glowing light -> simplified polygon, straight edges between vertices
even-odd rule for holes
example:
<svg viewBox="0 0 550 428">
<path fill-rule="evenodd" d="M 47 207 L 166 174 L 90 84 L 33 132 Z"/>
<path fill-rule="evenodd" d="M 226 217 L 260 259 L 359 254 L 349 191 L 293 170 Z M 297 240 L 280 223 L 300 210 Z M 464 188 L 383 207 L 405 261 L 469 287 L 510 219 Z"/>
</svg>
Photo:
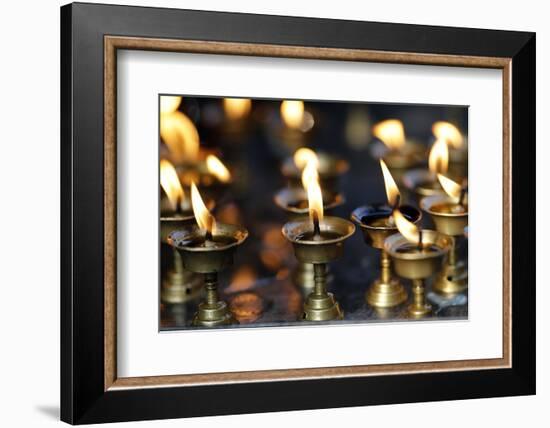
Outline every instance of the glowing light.
<svg viewBox="0 0 550 428">
<path fill-rule="evenodd" d="M 198 132 L 192 121 L 185 115 L 178 111 L 168 114 L 161 114 L 160 121 L 160 133 L 163 140 L 167 146 L 171 154 L 175 163 L 188 162 L 196 162 L 198 157 L 200 140 Z"/>
<path fill-rule="evenodd" d="M 249 115 L 250 111 L 251 111 L 252 103 L 250 99 L 242 98 L 225 98 L 223 101 L 223 107 L 226 115 L 229 119 L 233 120 L 237 120 L 242 119 Z"/>
<path fill-rule="evenodd" d="M 288 128 L 300 129 L 302 125 L 304 118 L 304 105 L 303 101 L 295 100 L 286 100 L 281 103 L 280 111 L 283 121 Z"/>
<path fill-rule="evenodd" d="M 434 142 L 431 148 L 428 161 L 429 169 L 432 174 L 446 173 L 448 168 L 448 158 L 449 158 L 447 145 L 443 139 L 439 139 Z"/>
<path fill-rule="evenodd" d="M 181 96 L 161 96 L 160 99 L 160 110 L 161 114 L 166 114 L 175 112 L 181 104 L 182 98 Z"/>
<path fill-rule="evenodd" d="M 209 211 L 205 205 L 199 192 L 194 182 L 191 182 L 191 199 L 193 211 L 196 221 L 199 227 L 204 230 L 214 235 L 216 227 L 216 223 L 215 219 Z"/>
<path fill-rule="evenodd" d="M 229 171 L 219 158 L 214 155 L 208 155 L 206 161 L 207 168 L 209 172 L 217 178 L 220 182 L 226 183 L 231 180 L 231 175 Z"/>
<path fill-rule="evenodd" d="M 400 193 L 398 187 L 395 182 L 391 174 L 384 161 L 381 158 L 380 163 L 384 179 L 385 187 L 388 203 L 392 207 L 398 203 L 398 197 L 400 197 Z"/>
<path fill-rule="evenodd" d="M 160 160 L 160 183 L 169 200 L 172 210 L 176 211 L 178 206 L 182 204 L 185 199 L 185 195 L 174 166 L 168 160 Z"/>
<path fill-rule="evenodd" d="M 396 225 L 400 233 L 410 242 L 414 244 L 418 245 L 420 241 L 420 232 L 417 226 L 413 223 L 406 219 L 404 215 L 397 209 L 393 211 L 393 217 Z"/>
<path fill-rule="evenodd" d="M 452 198 L 458 202 L 462 193 L 462 186 L 442 174 L 438 174 L 437 176 L 440 183 L 445 192 Z"/>
<path fill-rule="evenodd" d="M 398 150 L 404 146 L 406 141 L 404 127 L 401 121 L 396 119 L 389 119 L 378 123 L 373 127 L 373 135 L 377 138 L 381 140 L 389 149 L 394 150 Z"/>
<path fill-rule="evenodd" d="M 312 150 L 308 148 L 300 148 L 295 152 L 293 156 L 293 160 L 297 168 L 301 170 L 305 168 L 305 167 L 309 162 L 313 162 L 316 168 L 320 167 L 319 166 L 319 160 L 317 154 Z"/>
<path fill-rule="evenodd" d="M 434 135 L 437 139 L 442 139 L 453 148 L 457 149 L 461 148 L 464 143 L 464 138 L 462 134 L 456 126 L 451 123 L 443 121 L 437 121 L 432 126 L 432 131 Z"/>
</svg>

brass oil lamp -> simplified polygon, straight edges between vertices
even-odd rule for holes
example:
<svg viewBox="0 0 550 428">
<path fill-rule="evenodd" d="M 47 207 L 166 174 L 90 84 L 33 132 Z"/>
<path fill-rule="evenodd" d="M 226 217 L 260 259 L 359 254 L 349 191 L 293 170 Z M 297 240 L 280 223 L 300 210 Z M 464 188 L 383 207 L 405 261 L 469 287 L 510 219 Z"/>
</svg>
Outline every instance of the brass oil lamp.
<svg viewBox="0 0 550 428">
<path fill-rule="evenodd" d="M 307 218 L 309 214 L 308 201 L 308 197 L 305 188 L 292 187 L 294 188 L 284 188 L 280 190 L 275 194 L 274 199 L 275 204 L 287 214 L 288 220 L 294 220 Z M 295 284 L 306 294 L 310 293 L 314 285 L 314 268 L 313 264 L 299 262 L 293 276 Z M 335 208 L 344 204 L 345 200 L 344 196 L 338 193 L 322 189 L 323 208 L 324 212 L 329 212 Z M 304 168 L 304 173 L 308 173 Z"/>
<path fill-rule="evenodd" d="M 328 191 L 337 192 L 339 185 L 339 181 L 342 176 L 348 172 L 349 168 L 349 164 L 346 160 L 335 157 L 326 153 L 316 153 L 312 150 L 306 147 L 302 147 L 295 151 L 294 155 L 285 159 L 281 166 L 281 172 L 287 181 L 289 187 L 301 187 L 301 180 L 302 172 L 309 160 L 313 159 L 316 164 L 320 182 L 322 188 Z"/>
<path fill-rule="evenodd" d="M 408 221 L 398 208 L 393 213 L 395 223 L 400 233 L 389 236 L 384 243 L 384 247 L 392 259 L 395 271 L 400 277 L 412 280 L 412 301 L 407 308 L 410 318 L 422 318 L 432 314 L 432 308 L 426 299 L 425 285 L 424 281 L 440 270 L 443 259 L 448 252 L 452 244 L 451 239 L 447 236 L 436 231 L 419 229 L 414 223 Z"/>
<path fill-rule="evenodd" d="M 193 210 L 197 224 L 187 226 L 180 230 L 175 231 L 169 234 L 168 241 L 180 254 L 185 268 L 192 272 L 203 274 L 206 292 L 206 299 L 199 304 L 198 310 L 191 323 L 195 326 L 213 327 L 238 323 L 225 301 L 220 300 L 218 293 L 218 273 L 230 267 L 233 263 L 233 256 L 236 248 L 244 242 L 248 235 L 247 230 L 241 227 L 219 223 L 217 223 L 204 204 L 196 186 L 192 182 L 191 191 Z"/>
<path fill-rule="evenodd" d="M 377 308 L 387 308 L 399 305 L 407 300 L 407 293 L 400 280 L 392 275 L 391 264 L 391 259 L 384 246 L 385 239 L 396 233 L 397 229 L 392 213 L 394 208 L 399 205 L 400 197 L 399 191 L 384 161 L 380 160 L 388 200 L 388 204 L 372 204 L 359 207 L 352 212 L 351 218 L 362 230 L 365 242 L 369 245 L 380 250 L 380 275 L 370 286 L 365 295 L 365 299 L 370 306 Z M 409 222 L 416 223 L 420 221 L 421 217 L 420 211 L 411 206 L 404 205 L 399 207 L 400 211 Z"/>
<path fill-rule="evenodd" d="M 169 234 L 173 231 L 194 223 L 194 218 L 190 200 L 185 197 L 185 193 L 180 183 L 176 172 L 172 164 L 166 160 L 160 160 L 160 183 L 166 197 L 161 199 L 160 238 L 162 244 L 168 244 L 167 239 Z M 163 279 L 161 290 L 161 301 L 170 304 L 179 304 L 196 298 L 201 292 L 203 283 L 200 277 L 184 268 L 180 254 L 174 249 L 170 247 L 172 254 L 172 266 Z M 212 200 L 208 200 L 206 204 L 211 210 L 214 205 Z"/>
<path fill-rule="evenodd" d="M 343 254 L 343 242 L 354 233 L 355 227 L 352 222 L 336 217 L 324 217 L 322 193 L 314 163 L 310 162 L 305 166 L 307 179 L 305 183 L 308 196 L 309 217 L 292 220 L 286 223 L 283 227 L 282 232 L 286 239 L 293 244 L 295 255 L 299 262 L 314 265 L 314 285 L 313 289 L 304 302 L 303 319 L 307 321 L 326 321 L 338 319 L 343 319 L 344 314 L 332 293 L 327 292 L 326 286 L 327 282 L 326 267 L 328 263 L 338 258 Z"/>
<path fill-rule="evenodd" d="M 397 181 L 401 181 L 403 174 L 409 169 L 422 163 L 425 155 L 425 149 L 424 145 L 407 138 L 405 134 L 405 130 L 402 122 L 397 119 L 387 119 L 374 125 L 373 130 L 373 134 L 379 141 L 372 142 L 371 149 L 371 154 L 377 159 L 383 159 L 394 177 Z"/>
<path fill-rule="evenodd" d="M 447 194 L 430 196 L 422 199 L 420 204 L 422 209 L 430 215 L 435 225 L 437 231 L 448 236 L 451 242 L 451 248 L 441 271 L 433 284 L 434 291 L 444 294 L 455 294 L 466 290 L 468 286 L 468 275 L 466 264 L 459 259 L 457 241 L 463 237 L 468 223 L 468 212 L 467 189 L 445 176 L 439 173 L 438 178 L 443 188 Z"/>
</svg>

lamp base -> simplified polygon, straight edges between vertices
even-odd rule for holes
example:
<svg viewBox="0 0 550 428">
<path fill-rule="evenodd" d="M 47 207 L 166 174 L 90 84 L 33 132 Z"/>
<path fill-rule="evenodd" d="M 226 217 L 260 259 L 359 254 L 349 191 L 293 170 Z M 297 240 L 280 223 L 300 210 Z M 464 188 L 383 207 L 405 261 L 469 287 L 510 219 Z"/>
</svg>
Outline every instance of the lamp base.
<svg viewBox="0 0 550 428">
<path fill-rule="evenodd" d="M 166 279 L 162 282 L 161 297 L 162 302 L 170 304 L 180 304 L 194 299 L 199 296 L 203 287 L 203 282 L 201 276 L 185 270 L 178 272 L 174 270 L 170 270 L 167 274 Z"/>
<path fill-rule="evenodd" d="M 332 293 L 319 294 L 311 293 L 307 298 L 304 305 L 303 319 L 307 321 L 326 321 L 339 319 L 339 320 L 343 319 L 344 314 Z"/>
<path fill-rule="evenodd" d="M 435 280 L 432 288 L 436 292 L 442 294 L 457 294 L 464 291 L 468 288 L 468 272 L 464 262 L 459 262 L 453 265 L 445 264 Z"/>
<path fill-rule="evenodd" d="M 416 319 L 425 317 L 431 314 L 432 312 L 432 307 L 429 303 L 425 303 L 420 305 L 413 303 L 407 307 L 408 314 L 410 318 L 416 318 Z"/>
<path fill-rule="evenodd" d="M 192 322 L 192 326 L 197 326 L 212 327 L 224 325 L 239 324 L 239 323 L 235 318 L 224 301 L 219 301 L 211 305 L 210 303 L 204 302 L 200 304 L 197 312 L 194 316 Z"/>
<path fill-rule="evenodd" d="M 370 306 L 377 308 L 385 308 L 397 306 L 407 300 L 407 293 L 403 285 L 396 278 L 392 278 L 388 281 L 384 281 L 380 277 L 370 286 L 365 295 L 365 299 Z"/>
</svg>

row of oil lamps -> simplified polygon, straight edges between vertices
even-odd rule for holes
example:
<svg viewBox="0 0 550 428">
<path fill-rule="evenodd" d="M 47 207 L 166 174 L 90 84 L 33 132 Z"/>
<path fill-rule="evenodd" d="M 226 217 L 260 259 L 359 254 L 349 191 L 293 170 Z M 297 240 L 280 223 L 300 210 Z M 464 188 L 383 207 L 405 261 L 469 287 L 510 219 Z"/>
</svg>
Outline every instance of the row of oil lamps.
<svg viewBox="0 0 550 428">
<path fill-rule="evenodd" d="M 420 318 L 430 314 L 432 309 L 426 300 L 424 280 L 436 274 L 433 288 L 441 293 L 451 294 L 463 291 L 467 286 L 467 273 L 463 263 L 458 260 L 455 241 L 464 234 L 468 219 L 467 188 L 448 177 L 465 176 L 466 154 L 464 141 L 457 145 L 456 128 L 444 123 L 434 125 L 435 141 L 429 155 L 429 169 L 409 169 L 422 162 L 426 154 L 424 146 L 407 141 L 400 121 L 389 120 L 374 127 L 374 133 L 383 144 L 379 155 L 388 200 L 386 204 L 374 204 L 360 207 L 353 211 L 351 218 L 362 229 L 366 243 L 381 250 L 380 276 L 368 289 L 365 297 L 371 306 L 383 308 L 399 305 L 408 299 L 407 292 L 399 280 L 392 274 L 391 261 L 397 276 L 412 280 L 412 303 L 407 307 L 410 317 Z M 246 240 L 248 233 L 245 228 L 216 222 L 210 211 L 215 203 L 213 198 L 202 198 L 196 184 L 207 188 L 229 183 L 230 173 L 216 156 L 210 154 L 204 162 L 187 163 L 181 160 L 175 169 L 167 160 L 161 161 L 161 185 L 168 197 L 161 216 L 161 239 L 174 248 L 174 266 L 163 285 L 162 296 L 164 302 L 179 302 L 183 296 L 197 295 L 203 286 L 203 280 L 193 273 L 203 274 L 206 295 L 193 319 L 193 324 L 199 326 L 218 326 L 237 322 L 225 302 L 219 298 L 217 290 L 217 274 L 231 266 L 236 248 Z M 282 227 L 282 233 L 293 246 L 298 265 L 295 281 L 309 291 L 303 307 L 303 319 L 309 321 L 325 321 L 343 318 L 343 312 L 334 296 L 327 292 L 327 264 L 342 255 L 345 241 L 356 231 L 353 222 L 333 216 L 325 216 L 324 212 L 343 203 L 343 197 L 337 190 L 337 178 L 348 170 L 347 162 L 303 148 L 282 164 L 282 172 L 292 184 L 275 195 L 275 203 L 289 214 L 289 221 Z M 421 212 L 413 206 L 401 204 L 402 198 L 392 174 L 419 196 L 421 209 L 433 218 L 436 230 L 422 230 L 419 226 Z M 452 165 L 458 165 L 457 171 L 447 174 L 450 156 Z M 190 189 L 190 199 L 184 197 L 183 186 Z"/>
</svg>

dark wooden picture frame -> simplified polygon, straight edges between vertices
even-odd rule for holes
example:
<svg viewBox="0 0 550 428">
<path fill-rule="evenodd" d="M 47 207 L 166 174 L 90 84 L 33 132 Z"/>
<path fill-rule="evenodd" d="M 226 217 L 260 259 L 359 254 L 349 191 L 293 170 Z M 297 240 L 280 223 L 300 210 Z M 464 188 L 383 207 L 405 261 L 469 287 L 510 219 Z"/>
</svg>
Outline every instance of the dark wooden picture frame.
<svg viewBox="0 0 550 428">
<path fill-rule="evenodd" d="M 74 424 L 335 407 L 535 394 L 535 35 L 531 33 L 287 17 L 86 4 L 71 4 L 61 8 L 61 318 L 61 420 Z M 370 366 L 359 366 L 140 378 L 116 378 L 116 50 L 126 49 L 416 64 L 424 64 L 502 69 L 503 77 L 503 184 L 504 214 L 503 355 L 501 359 Z"/>
</svg>

